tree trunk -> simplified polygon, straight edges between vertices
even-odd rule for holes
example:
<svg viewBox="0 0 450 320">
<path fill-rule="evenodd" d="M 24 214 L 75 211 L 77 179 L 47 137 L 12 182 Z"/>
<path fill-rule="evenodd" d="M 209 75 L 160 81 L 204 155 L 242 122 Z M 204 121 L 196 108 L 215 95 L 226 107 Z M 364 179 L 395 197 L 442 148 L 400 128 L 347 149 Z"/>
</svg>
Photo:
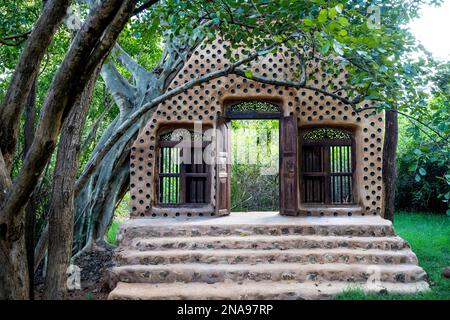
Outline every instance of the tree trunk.
<svg viewBox="0 0 450 320">
<path fill-rule="evenodd" d="M 0 299 L 28 299 L 28 277 L 25 248 L 24 233 L 25 207 L 35 187 L 42 172 L 50 158 L 55 146 L 62 124 L 81 95 L 92 74 L 103 61 L 110 51 L 120 33 L 135 7 L 136 0 L 104 0 L 89 14 L 55 75 L 42 108 L 39 122 L 33 143 L 25 159 L 23 166 L 12 185 L 6 174 L 6 164 L 2 152 L 0 159 L 0 190 L 6 191 L 6 196 L 2 195 L 0 201 L 0 266 Z"/>
<path fill-rule="evenodd" d="M 40 264 L 43 260 L 45 256 L 47 250 L 48 240 L 48 221 L 46 221 L 45 224 L 44 228 L 43 228 L 35 247 L 34 256 L 34 272 L 36 272 Z"/>
<path fill-rule="evenodd" d="M 42 12 L 34 26 L 32 31 L 22 52 L 18 63 L 16 67 L 4 99 L 0 107 L 0 145 L 0 149 L 3 154 L 4 159 L 7 170 L 10 171 L 12 162 L 14 155 L 17 142 L 19 123 L 19 118 L 27 99 L 30 90 L 37 75 L 40 65 L 45 53 L 64 17 L 70 4 L 71 0 L 49 0 L 44 6 Z"/>
<path fill-rule="evenodd" d="M 131 145 L 135 141 L 131 140 L 125 149 L 126 150 L 122 155 L 112 173 L 111 177 L 104 194 L 105 198 L 100 203 L 99 209 L 93 217 L 94 218 L 91 238 L 96 242 L 102 242 L 107 231 L 113 219 L 115 206 L 124 194 L 124 185 L 128 191 L 129 186 L 129 161 Z"/>
<path fill-rule="evenodd" d="M 397 176 L 396 167 L 396 154 L 398 139 L 398 114 L 396 109 L 386 110 L 385 125 L 385 132 L 383 150 L 383 168 L 382 166 L 383 173 L 384 195 L 384 218 L 394 222 L 395 199 L 396 183 Z"/>
<path fill-rule="evenodd" d="M 102 164 L 90 179 L 83 191 L 76 196 L 76 217 L 77 223 L 75 228 L 76 232 L 76 250 L 79 250 L 90 247 L 95 241 L 102 240 L 108 224 L 109 224 L 114 212 L 114 208 L 118 198 L 120 187 L 129 177 L 129 155 L 132 142 L 136 136 L 139 126 L 137 125 L 128 131 L 108 154 L 105 158 Z"/>
<path fill-rule="evenodd" d="M 49 210 L 48 266 L 43 298 L 51 300 L 58 300 L 65 299 L 67 287 L 67 270 L 72 251 L 73 237 L 74 211 L 74 188 L 80 153 L 82 135 L 85 122 L 92 98 L 92 94 L 99 71 L 97 70 L 87 85 L 84 92 L 75 106 L 70 113 L 63 126 L 57 153 L 57 158 L 55 166 L 53 182 L 52 193 Z"/>
<path fill-rule="evenodd" d="M 25 239 L 26 245 L 29 280 L 29 296 L 30 300 L 34 300 L 34 258 L 35 236 L 35 216 L 36 206 L 35 195 L 33 194 L 26 208 L 25 229 Z M 24 141 L 23 159 L 25 158 L 32 143 L 34 138 L 36 106 L 36 79 L 34 79 L 27 101 L 25 112 Z"/>
<path fill-rule="evenodd" d="M 25 239 L 23 229 L 23 224 L 18 226 L 18 228 L 12 232 L 7 230 L 3 223 L 0 227 L 0 263 L 1 267 L 0 288 L 0 299 L 4 299 L 8 300 L 17 299 L 23 300 L 28 299 L 29 287 L 27 267 L 27 258 L 25 248 Z"/>
</svg>

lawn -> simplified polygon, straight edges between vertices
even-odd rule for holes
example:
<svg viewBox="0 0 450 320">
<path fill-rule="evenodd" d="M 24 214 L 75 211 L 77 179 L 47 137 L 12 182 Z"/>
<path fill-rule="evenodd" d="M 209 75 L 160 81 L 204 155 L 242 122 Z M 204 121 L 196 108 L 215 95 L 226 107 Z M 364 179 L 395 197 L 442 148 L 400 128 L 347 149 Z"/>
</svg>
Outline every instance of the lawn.
<svg viewBox="0 0 450 320">
<path fill-rule="evenodd" d="M 408 241 L 419 260 L 419 264 L 424 268 L 428 275 L 431 289 L 429 292 L 408 295 L 388 294 L 366 294 L 361 291 L 355 290 L 349 290 L 337 296 L 336 299 L 347 300 L 358 300 L 362 299 L 379 300 L 392 300 L 419 299 L 434 300 L 441 299 L 450 300 L 450 279 L 446 279 L 441 276 L 442 269 L 447 266 L 450 266 L 450 217 L 443 215 L 417 213 L 401 212 L 396 214 L 394 223 L 395 231 L 399 236 Z"/>
<path fill-rule="evenodd" d="M 117 239 L 116 239 L 120 224 L 124 221 L 121 220 L 114 220 L 111 225 L 108 231 L 106 236 L 107 240 L 107 242 L 113 245 L 117 245 Z"/>
</svg>

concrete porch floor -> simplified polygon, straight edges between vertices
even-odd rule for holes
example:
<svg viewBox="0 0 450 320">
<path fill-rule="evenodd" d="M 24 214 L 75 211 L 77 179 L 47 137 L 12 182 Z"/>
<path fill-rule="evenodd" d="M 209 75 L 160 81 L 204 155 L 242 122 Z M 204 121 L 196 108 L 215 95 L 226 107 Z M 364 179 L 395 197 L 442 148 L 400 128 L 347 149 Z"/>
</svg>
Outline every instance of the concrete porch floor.
<svg viewBox="0 0 450 320">
<path fill-rule="evenodd" d="M 127 226 L 143 226 L 147 225 L 156 226 L 167 226 L 179 224 L 197 226 L 206 225 L 309 225 L 313 226 L 318 225 L 345 225 L 354 226 L 365 225 L 390 226 L 393 224 L 388 220 L 384 219 L 379 216 L 363 216 L 341 217 L 299 217 L 283 216 L 276 212 L 233 212 L 229 215 L 220 217 L 177 217 L 169 218 L 165 217 L 147 218 L 137 218 L 127 221 Z"/>
</svg>

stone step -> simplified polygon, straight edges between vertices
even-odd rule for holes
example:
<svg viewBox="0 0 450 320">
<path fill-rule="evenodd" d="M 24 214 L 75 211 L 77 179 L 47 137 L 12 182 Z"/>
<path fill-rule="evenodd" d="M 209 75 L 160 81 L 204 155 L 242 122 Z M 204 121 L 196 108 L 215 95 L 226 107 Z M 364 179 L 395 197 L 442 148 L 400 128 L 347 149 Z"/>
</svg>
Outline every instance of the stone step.
<svg viewBox="0 0 450 320">
<path fill-rule="evenodd" d="M 121 245 L 126 244 L 136 238 L 163 237 L 193 237 L 216 236 L 239 236 L 262 235 L 278 236 L 283 235 L 308 235 L 331 236 L 376 237 L 395 236 L 391 222 L 378 217 L 323 218 L 317 217 L 300 218 L 261 213 L 257 215 L 232 215 L 228 217 L 217 218 L 175 219 L 133 219 L 128 221 L 121 226 L 118 239 Z"/>
<path fill-rule="evenodd" d="M 130 265 L 114 267 L 110 271 L 109 282 L 110 288 L 114 288 L 117 282 L 140 283 L 202 282 L 207 283 L 223 282 L 227 280 L 234 281 L 244 281 L 248 280 L 257 281 L 278 281 L 289 280 L 301 282 L 310 281 L 328 281 L 361 282 L 367 281 L 369 277 L 379 279 L 380 281 L 405 283 L 424 280 L 426 275 L 422 268 L 412 264 L 392 265 L 334 264 L 297 264 L 293 263 L 261 264 L 250 265 L 246 264 L 237 264 L 233 265 L 227 264 L 195 264 L 148 265 Z"/>
<path fill-rule="evenodd" d="M 368 250 L 339 248 L 337 249 L 303 249 L 273 250 L 236 249 L 224 250 L 179 250 L 164 250 L 140 251 L 124 250 L 116 252 L 115 259 L 118 265 L 135 265 L 139 264 L 146 265 L 169 264 L 198 263 L 207 264 L 248 264 L 271 263 L 290 263 L 313 264 L 333 263 L 358 264 L 417 264 L 417 259 L 414 253 L 410 250 L 386 251 L 373 249 Z"/>
<path fill-rule="evenodd" d="M 210 299 L 223 300 L 227 299 L 238 300 L 245 300 L 264 299 L 268 300 L 283 299 L 327 299 L 349 288 L 359 288 L 367 292 L 375 292 L 386 291 L 389 293 L 414 293 L 429 290 L 428 284 L 424 281 L 420 281 L 411 283 L 398 283 L 382 282 L 376 286 L 371 286 L 364 284 L 350 284 L 346 282 L 326 282 L 322 283 L 314 282 L 305 282 L 300 284 L 296 282 L 288 281 L 277 282 L 267 281 L 256 282 L 252 281 L 247 281 L 239 283 L 228 282 L 211 284 L 201 283 L 173 283 L 165 284 L 129 283 L 119 282 L 116 287 L 109 295 L 108 299 L 127 300 L 177 300 L 194 299 L 201 300 Z"/>
<path fill-rule="evenodd" d="M 306 236 L 292 235 L 290 236 L 229 236 L 207 237 L 187 237 L 153 238 L 138 238 L 129 242 L 127 246 L 122 245 L 121 248 L 127 247 L 137 250 L 158 250 L 181 249 L 187 250 L 206 249 L 246 249 L 263 250 L 276 249 L 283 250 L 295 248 L 301 249 L 327 248 L 325 249 L 339 248 L 362 249 L 399 250 L 409 248 L 408 243 L 399 237 L 357 237 L 335 236 Z"/>
</svg>

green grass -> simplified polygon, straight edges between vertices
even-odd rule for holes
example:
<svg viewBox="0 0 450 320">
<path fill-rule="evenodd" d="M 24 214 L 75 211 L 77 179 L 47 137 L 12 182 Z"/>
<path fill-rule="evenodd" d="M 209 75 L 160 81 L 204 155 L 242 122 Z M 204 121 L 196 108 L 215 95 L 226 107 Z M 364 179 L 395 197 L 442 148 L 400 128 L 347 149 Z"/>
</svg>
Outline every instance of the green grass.
<svg viewBox="0 0 450 320">
<path fill-rule="evenodd" d="M 118 220 L 114 220 L 111 225 L 107 233 L 107 242 L 113 245 L 117 245 L 117 241 L 116 238 L 119 228 L 119 227 L 122 222 L 123 221 Z"/>
<path fill-rule="evenodd" d="M 400 212 L 396 214 L 394 224 L 395 230 L 398 235 L 409 242 L 419 261 L 419 265 L 423 267 L 428 274 L 431 290 L 423 293 L 403 295 L 395 294 L 366 294 L 360 290 L 348 290 L 337 296 L 336 299 L 345 300 L 404 300 L 408 299 L 419 300 L 450 300 L 450 279 L 442 278 L 441 273 L 443 268 L 450 265 L 450 216 L 442 215 L 419 213 Z"/>
</svg>

